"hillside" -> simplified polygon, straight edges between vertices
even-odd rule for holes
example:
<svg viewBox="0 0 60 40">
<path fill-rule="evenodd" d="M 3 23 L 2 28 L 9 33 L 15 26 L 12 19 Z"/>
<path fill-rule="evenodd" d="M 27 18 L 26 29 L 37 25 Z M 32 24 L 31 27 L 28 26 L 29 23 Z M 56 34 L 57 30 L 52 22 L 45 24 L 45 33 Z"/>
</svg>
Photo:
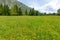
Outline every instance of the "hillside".
<svg viewBox="0 0 60 40">
<path fill-rule="evenodd" d="M 26 10 L 26 8 L 28 12 L 29 12 L 31 8 L 22 3 L 18 1 L 15 1 L 11 4 L 15 5 L 16 3 L 20 8 L 21 6 L 21 8 L 23 12 L 23 14 Z"/>
<path fill-rule="evenodd" d="M 21 7 L 23 14 L 27 8 L 28 13 L 31 8 L 20 2 L 16 0 L 14 0 L 11 2 L 10 2 L 6 0 L 5 1 L 1 0 L 0 1 L 0 5 L 2 3 L 3 4 L 4 3 L 10 6 L 13 5 L 19 5 L 17 6 Z"/>
</svg>

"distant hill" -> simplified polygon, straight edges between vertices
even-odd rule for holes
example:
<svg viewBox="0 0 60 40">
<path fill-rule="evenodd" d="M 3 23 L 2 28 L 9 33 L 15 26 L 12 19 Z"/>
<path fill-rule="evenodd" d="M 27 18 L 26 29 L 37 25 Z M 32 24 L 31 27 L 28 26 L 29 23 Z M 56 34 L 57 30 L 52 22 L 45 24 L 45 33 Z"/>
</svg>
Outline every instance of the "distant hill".
<svg viewBox="0 0 60 40">
<path fill-rule="evenodd" d="M 11 4 L 16 5 L 17 4 L 20 8 L 21 6 L 21 8 L 23 12 L 23 14 L 26 10 L 26 8 L 29 13 L 30 9 L 33 9 L 29 7 L 22 3 L 18 1 L 15 1 Z"/>
<path fill-rule="evenodd" d="M 5 0 L 5 4 L 10 5 L 8 6 L 15 5 L 19 5 L 17 6 L 21 7 L 23 14 L 26 10 L 26 8 L 28 12 L 29 12 L 31 8 L 20 2 L 16 0 L 12 0 L 12 2 L 7 2 L 9 1 Z M 3 4 L 4 3 L 3 0 L 0 0 L 0 5 L 2 3 Z"/>
</svg>

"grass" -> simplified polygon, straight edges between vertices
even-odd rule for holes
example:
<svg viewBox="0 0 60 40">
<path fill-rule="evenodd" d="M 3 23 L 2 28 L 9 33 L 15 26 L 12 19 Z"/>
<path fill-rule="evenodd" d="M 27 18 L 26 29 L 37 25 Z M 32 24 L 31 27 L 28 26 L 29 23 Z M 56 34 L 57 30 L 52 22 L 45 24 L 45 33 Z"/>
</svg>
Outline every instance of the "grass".
<svg viewBox="0 0 60 40">
<path fill-rule="evenodd" d="M 60 40 L 60 16 L 0 16 L 0 40 Z"/>
</svg>

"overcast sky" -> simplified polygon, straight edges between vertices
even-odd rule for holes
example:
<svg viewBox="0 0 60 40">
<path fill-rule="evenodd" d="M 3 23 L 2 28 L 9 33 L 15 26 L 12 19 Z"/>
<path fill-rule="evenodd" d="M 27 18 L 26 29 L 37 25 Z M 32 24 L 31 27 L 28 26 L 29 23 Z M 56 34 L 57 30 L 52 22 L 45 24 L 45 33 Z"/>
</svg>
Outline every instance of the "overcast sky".
<svg viewBox="0 0 60 40">
<path fill-rule="evenodd" d="M 43 12 L 48 12 L 46 13 L 52 12 L 50 13 L 55 12 L 56 12 L 56 10 L 60 8 L 60 0 L 18 0 L 21 2 L 30 7 L 34 8 L 36 10 Z"/>
</svg>

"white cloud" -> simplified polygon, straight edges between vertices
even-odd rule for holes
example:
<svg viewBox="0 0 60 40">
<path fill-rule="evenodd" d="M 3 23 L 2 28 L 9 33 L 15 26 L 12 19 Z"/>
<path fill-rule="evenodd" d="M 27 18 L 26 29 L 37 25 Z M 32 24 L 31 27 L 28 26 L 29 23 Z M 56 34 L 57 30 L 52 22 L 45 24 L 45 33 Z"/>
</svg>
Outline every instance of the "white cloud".
<svg viewBox="0 0 60 40">
<path fill-rule="evenodd" d="M 57 4 L 59 0 L 53 0 L 47 4 L 41 7 L 43 8 L 47 6 L 50 6 L 54 8 L 52 9 L 57 9 L 59 4 Z"/>
<path fill-rule="evenodd" d="M 50 2 L 42 6 L 39 6 L 41 5 L 36 2 L 32 5 L 30 6 L 33 7 L 37 10 L 41 11 L 42 13 L 42 11 L 45 12 L 49 13 L 50 11 L 52 13 L 58 11 L 56 10 L 60 8 L 60 2 L 59 4 L 60 1 L 58 0 L 51 0 Z M 47 10 L 47 7 L 51 7 L 54 11 L 48 10 L 49 8 Z"/>
<path fill-rule="evenodd" d="M 51 9 L 57 10 L 58 8 L 58 4 L 57 6 L 58 0 L 52 0 L 52 1 L 47 4 L 46 3 L 43 7 L 42 5 L 39 10 L 41 10 L 48 13 L 51 12 L 51 13 L 54 12 L 49 10 L 48 11 L 47 6 L 53 8 Z M 47 9 L 47 10 L 46 11 L 46 9 Z"/>
<path fill-rule="evenodd" d="M 48 12 L 46 13 L 52 12 L 50 13 L 55 12 L 56 12 L 58 8 L 59 10 L 60 6 L 60 0 L 25 0 L 27 1 L 22 0 L 22 2 L 29 6 L 30 7 L 34 8 L 36 10 L 43 12 Z M 41 2 L 41 3 L 40 4 L 40 2 Z M 21 1 L 21 0 L 20 0 L 20 1 Z"/>
</svg>

